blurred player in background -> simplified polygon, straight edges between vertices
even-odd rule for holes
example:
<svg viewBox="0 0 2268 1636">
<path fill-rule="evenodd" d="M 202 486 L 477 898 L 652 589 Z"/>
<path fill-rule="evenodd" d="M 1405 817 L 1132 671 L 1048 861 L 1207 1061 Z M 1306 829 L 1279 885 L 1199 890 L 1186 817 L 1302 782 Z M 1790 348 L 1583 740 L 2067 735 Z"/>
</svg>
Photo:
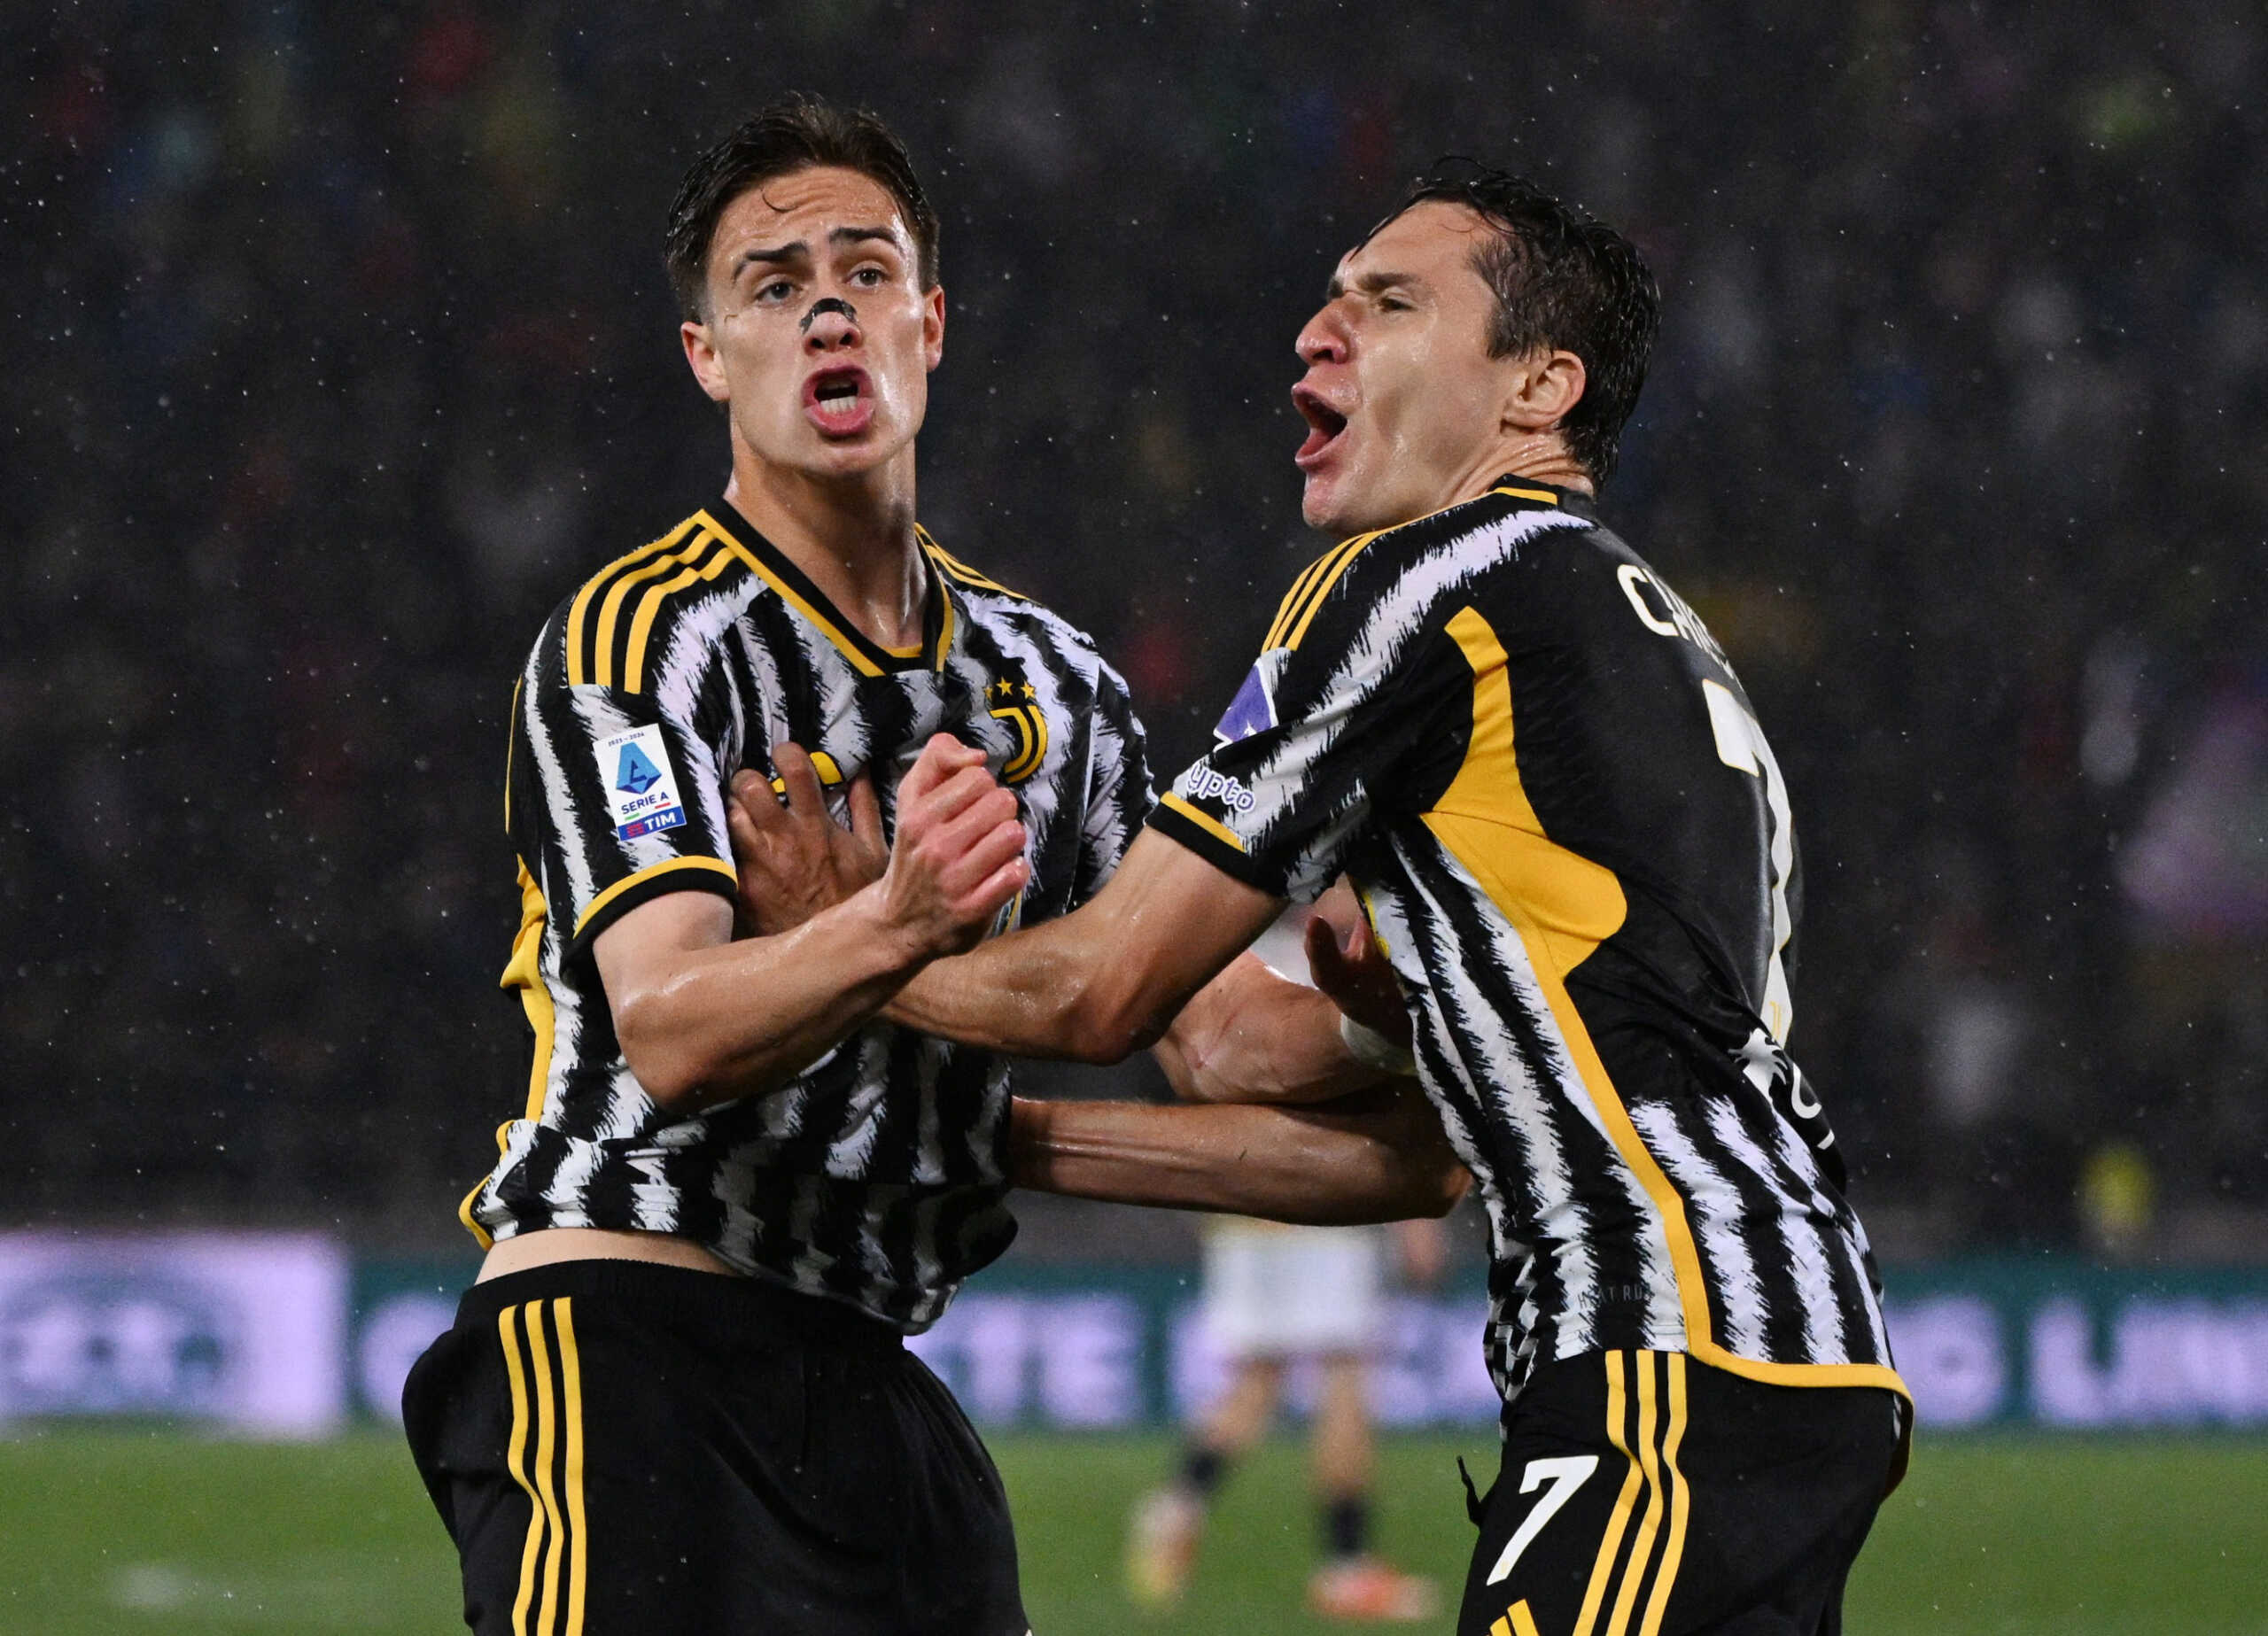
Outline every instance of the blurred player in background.
<svg viewBox="0 0 2268 1636">
<path fill-rule="evenodd" d="M 1427 178 L 1337 267 L 1322 307 L 1298 335 L 1305 519 L 1340 540 L 1293 584 L 1208 754 L 1181 776 L 1092 904 L 923 971 L 895 1009 L 934 1033 L 1020 1053 L 1112 1060 L 1156 1033 L 1293 900 L 1310 901 L 1343 870 L 1360 891 L 1370 927 L 1309 927 L 1318 982 L 1350 1008 L 1349 1055 L 1417 1074 L 1455 1149 L 1477 1180 L 1492 1229 L 1487 1362 L 1506 1403 L 1499 1480 L 1470 1507 L 1480 1533 L 1459 1614 L 1463 1636 L 1839 1630 L 1844 1579 L 1904 1458 L 1907 1395 L 1891 1362 L 1873 1263 L 1820 1102 L 1788 1053 L 1791 942 L 1801 894 L 1786 788 L 1736 677 L 1703 623 L 1596 513 L 1658 329 L 1658 292 L 1635 249 L 1608 228 L 1506 173 L 1459 166 Z M 1340 1134 L 1283 1107 L 1224 1144 L 1201 1109 L 1090 1103 L 1019 1104 L 1014 1174 L 1021 1183 L 1119 1201 L 1312 1215 L 1332 1187 Z M 1254 1004 L 1239 1025 L 1257 1051 L 1302 1058 L 1321 1050 L 1311 1011 Z"/>
<path fill-rule="evenodd" d="M 1312 1480 L 1321 1525 L 1323 1561 L 1309 1581 L 1309 1605 L 1320 1615 L 1344 1619 L 1422 1620 L 1438 1611 L 1439 1592 L 1432 1581 L 1401 1570 L 1371 1551 L 1374 1457 L 1368 1380 L 1381 1315 L 1382 1272 L 1390 1243 L 1410 1283 L 1428 1284 L 1438 1276 L 1444 1252 L 1441 1225 L 1426 1217 L 1380 1228 L 1300 1227 L 1225 1216 L 1207 1225 L 1203 1253 L 1203 1322 L 1230 1374 L 1226 1387 L 1200 1415 L 1184 1446 L 1174 1479 L 1142 1498 L 1130 1522 L 1127 1566 L 1129 1593 L 1138 1605 L 1157 1609 L 1180 1601 L 1195 1563 L 1209 1506 L 1237 1461 L 1265 1436 L 1282 1400 L 1290 1370 L 1301 1360 L 1312 1361 L 1318 1375 L 1309 1438 Z"/>
<path fill-rule="evenodd" d="M 536 1038 L 524 1113 L 500 1132 L 501 1158 L 462 1211 L 488 1252 L 478 1281 L 407 1383 L 404 1423 L 423 1477 L 462 1556 L 467 1623 L 485 1636 L 719 1632 L 1024 1636 L 1014 1543 L 998 1474 L 947 1391 L 902 1345 L 1008 1244 L 1006 1066 L 992 1056 L 905 1031 L 878 1014 L 913 971 L 999 926 L 1066 913 L 1107 879 L 1150 802 L 1142 734 L 1121 684 L 1082 633 L 950 558 L 915 523 L 915 444 L 944 334 L 936 219 L 901 144 L 874 118 L 793 97 L 765 109 L 694 164 L 671 212 L 667 246 L 687 361 L 725 416 L 732 471 L 723 495 L 588 580 L 545 624 L 516 693 L 506 802 L 524 910 L 504 983 L 519 993 Z M 734 782 L 767 812 L 765 836 L 838 835 L 861 872 L 843 892 L 828 850 L 738 914 L 727 811 Z M 1248 961 L 1223 982 L 1288 986 Z"/>
<path fill-rule="evenodd" d="M 1430 1287 L 1441 1275 L 1447 1256 L 1446 1235 L 1437 1219 L 1419 1218 L 1385 1227 L 1295 1227 L 1253 1218 L 1208 1217 L 1203 1233 L 1201 1320 L 1209 1342 L 1228 1369 L 1227 1384 L 1196 1418 L 1172 1480 L 1142 1497 L 1130 1522 L 1126 1569 L 1129 1593 L 1138 1605 L 1155 1610 L 1180 1601 L 1195 1565 L 1209 1505 L 1238 1460 L 1264 1438 L 1282 1402 L 1290 1369 L 1303 1360 L 1317 1369 L 1316 1399 L 1309 1431 L 1313 1491 L 1318 1506 L 1323 1561 L 1309 1581 L 1309 1605 L 1320 1615 L 1345 1619 L 1418 1620 L 1433 1616 L 1440 1599 L 1433 1582 L 1400 1570 L 1371 1550 L 1375 1454 L 1368 1393 L 1372 1356 L 1380 1338 L 1388 1249 L 1408 1283 Z M 1254 947 L 1271 970 L 1291 975 L 1305 967 L 1300 949 L 1305 914 L 1288 912 Z"/>
</svg>

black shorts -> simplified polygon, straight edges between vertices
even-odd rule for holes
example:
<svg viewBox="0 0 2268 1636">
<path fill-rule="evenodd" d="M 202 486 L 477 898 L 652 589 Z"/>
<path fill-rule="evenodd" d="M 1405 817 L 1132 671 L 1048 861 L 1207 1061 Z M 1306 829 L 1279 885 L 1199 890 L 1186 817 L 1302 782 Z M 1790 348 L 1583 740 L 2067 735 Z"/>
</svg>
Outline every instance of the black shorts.
<svg viewBox="0 0 2268 1636">
<path fill-rule="evenodd" d="M 1757 1383 L 1670 1352 L 1627 1351 L 1587 1355 L 1540 1368 L 1507 1412 L 1502 1469 L 1488 1496 L 1472 1507 L 1480 1532 L 1461 1606 L 1460 1636 L 1837 1636 L 1845 1580 L 1903 1455 L 1904 1404 L 1891 1392 L 1871 1387 L 1786 1387 Z"/>
<path fill-rule="evenodd" d="M 484 1636 L 856 1636 L 859 1633 L 1026 1636 L 1013 1531 L 998 1469 L 945 1388 L 889 1327 L 842 1306 L 729 1275 L 623 1260 L 580 1260 L 536 1268 L 476 1285 L 462 1299 L 455 1323 L 416 1364 L 404 1388 L 405 1426 L 418 1469 L 462 1556 L 466 1624 Z"/>
</svg>

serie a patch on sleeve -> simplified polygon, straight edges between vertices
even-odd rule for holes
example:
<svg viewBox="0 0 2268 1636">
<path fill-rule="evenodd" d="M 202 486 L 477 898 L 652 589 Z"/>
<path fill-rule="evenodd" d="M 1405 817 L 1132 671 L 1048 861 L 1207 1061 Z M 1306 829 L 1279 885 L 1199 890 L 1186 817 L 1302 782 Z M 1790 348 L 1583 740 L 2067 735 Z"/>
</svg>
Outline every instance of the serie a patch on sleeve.
<svg viewBox="0 0 2268 1636">
<path fill-rule="evenodd" d="M 649 725 L 600 740 L 597 756 L 617 838 L 626 841 L 685 825 L 687 818 L 659 726 Z"/>
</svg>

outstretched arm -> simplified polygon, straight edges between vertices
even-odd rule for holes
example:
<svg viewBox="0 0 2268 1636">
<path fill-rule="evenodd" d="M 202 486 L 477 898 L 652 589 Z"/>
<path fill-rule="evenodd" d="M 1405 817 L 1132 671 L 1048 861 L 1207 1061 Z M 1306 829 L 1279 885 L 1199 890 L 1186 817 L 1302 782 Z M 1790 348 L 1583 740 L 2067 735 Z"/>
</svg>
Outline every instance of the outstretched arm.
<svg viewBox="0 0 2268 1636">
<path fill-rule="evenodd" d="M 1177 842 L 1143 830 L 1103 890 L 1076 912 L 986 942 L 954 960 L 940 960 L 899 993 L 890 1015 L 930 1033 L 1027 1058 L 1069 1058 L 1076 1062 L 1114 1062 L 1161 1040 L 1200 989 L 1215 985 L 1161 1056 L 1180 1088 L 1214 1096 L 1268 1098 L 1287 1088 L 1309 1098 L 1378 1082 L 1338 1043 L 1338 1010 L 1323 995 L 1273 976 L 1258 960 L 1235 961 L 1285 907 L 1280 901 L 1231 878 Z"/>
<path fill-rule="evenodd" d="M 1350 893 L 1325 901 L 1310 929 L 1309 952 L 1324 994 L 1278 977 L 1242 950 L 1281 911 L 1281 902 L 1229 878 L 1173 841 L 1145 834 L 1095 900 L 1073 915 L 984 943 L 969 957 L 932 965 L 897 993 L 885 1014 L 909 1027 L 1017 1054 L 1116 1062 L 1140 1043 L 1153 1043 L 1161 1065 L 1183 1097 L 1207 1101 L 1317 1101 L 1381 1082 L 1385 1075 L 1349 1053 L 1340 1035 L 1340 1006 L 1354 1006 L 1358 993 L 1399 1015 L 1399 999 L 1381 966 L 1346 951 L 1372 949 Z M 752 772 L 736 779 L 728 818 L 746 919 L 761 934 L 790 929 L 874 878 L 886 856 L 878 809 L 863 778 L 849 790 L 850 828 L 834 822 L 801 751 L 781 745 L 775 753 L 783 776 L 778 795 Z"/>
<path fill-rule="evenodd" d="M 1121 1102 L 1014 1102 L 1009 1175 L 1018 1186 L 1088 1198 L 1163 1207 L 1229 1212 L 1305 1224 L 1352 1224 L 1443 1215 L 1459 1200 L 1470 1181 L 1421 1092 L 1407 1082 L 1324 1104 L 1289 1107 L 1248 1105 L 1167 1106 Z"/>
</svg>

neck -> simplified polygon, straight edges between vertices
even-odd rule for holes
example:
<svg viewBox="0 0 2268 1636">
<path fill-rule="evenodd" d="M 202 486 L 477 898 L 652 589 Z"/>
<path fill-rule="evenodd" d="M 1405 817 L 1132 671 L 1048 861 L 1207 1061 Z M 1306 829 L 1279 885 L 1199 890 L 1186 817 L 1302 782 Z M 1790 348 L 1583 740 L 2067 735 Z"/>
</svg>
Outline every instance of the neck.
<svg viewBox="0 0 2268 1636">
<path fill-rule="evenodd" d="M 1573 456 L 1563 436 L 1554 430 L 1506 437 L 1492 446 L 1471 471 L 1452 504 L 1487 493 L 1496 479 L 1507 474 L 1591 495 L 1595 491 L 1594 482 L 1581 462 Z"/>
<path fill-rule="evenodd" d="M 821 593 L 870 640 L 887 648 L 908 647 L 920 641 L 927 581 L 915 536 L 914 454 L 910 446 L 879 468 L 838 478 L 824 478 L 757 459 L 736 441 L 734 469 L 724 496 L 777 548 L 802 569 Z"/>
</svg>

